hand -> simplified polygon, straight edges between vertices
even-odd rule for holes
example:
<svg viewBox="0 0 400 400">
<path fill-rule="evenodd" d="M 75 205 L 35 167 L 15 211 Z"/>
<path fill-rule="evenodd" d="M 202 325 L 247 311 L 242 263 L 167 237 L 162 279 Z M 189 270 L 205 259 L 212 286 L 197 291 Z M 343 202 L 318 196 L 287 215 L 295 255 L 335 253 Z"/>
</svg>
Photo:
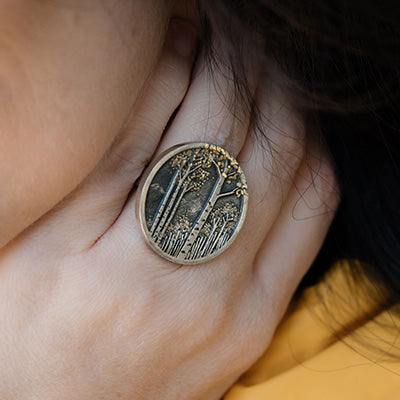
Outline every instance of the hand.
<svg viewBox="0 0 400 400">
<path fill-rule="evenodd" d="M 192 60 L 176 52 L 167 44 L 147 91 L 135 108 L 126 127 L 91 174 L 60 203 L 0 252 L 0 358 L 0 395 L 1 399 L 217 399 L 266 349 L 296 287 L 318 252 L 330 223 L 338 201 L 332 169 L 316 147 L 306 151 L 303 124 L 290 107 L 283 92 L 279 87 L 280 77 L 257 76 L 252 88 L 265 121 L 271 121 L 265 132 L 269 142 L 257 140 L 244 110 L 235 117 L 226 109 L 224 98 L 229 98 L 232 89 L 224 77 L 225 71 L 216 71 L 212 82 L 200 55 L 189 87 Z M 161 259 L 144 243 L 135 220 L 135 191 L 131 189 L 152 156 L 176 144 L 192 141 L 204 141 L 221 145 L 238 159 L 248 179 L 249 205 L 246 221 L 234 244 L 223 254 L 207 263 L 188 267 L 181 267 Z M 183 98 L 183 102 L 166 133 L 165 126 Z"/>
</svg>

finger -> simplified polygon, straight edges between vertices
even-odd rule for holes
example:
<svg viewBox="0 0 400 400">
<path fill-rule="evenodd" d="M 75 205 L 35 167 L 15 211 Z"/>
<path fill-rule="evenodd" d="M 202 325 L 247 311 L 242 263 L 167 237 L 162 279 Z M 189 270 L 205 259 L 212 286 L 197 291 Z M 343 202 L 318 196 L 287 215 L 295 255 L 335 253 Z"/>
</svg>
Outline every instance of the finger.
<svg viewBox="0 0 400 400">
<path fill-rule="evenodd" d="M 249 197 L 249 203 L 245 226 L 242 228 L 249 257 L 253 257 L 277 218 L 293 184 L 294 178 L 304 157 L 305 151 L 304 127 L 302 121 L 294 111 L 282 89 L 269 80 L 265 80 L 257 92 L 257 100 L 260 112 L 258 124 L 259 131 L 253 130 L 238 157 L 239 162 L 245 172 L 247 178 Z"/>
<path fill-rule="evenodd" d="M 167 123 L 185 95 L 189 83 L 195 54 L 196 40 L 195 31 L 186 23 L 176 21 L 172 26 L 158 65 L 143 96 L 135 107 L 130 118 L 103 159 L 89 177 L 72 193 L 41 221 L 41 225 L 46 222 L 49 242 L 56 242 L 63 248 L 68 243 L 68 248 L 87 248 L 110 226 L 120 213 L 129 192 L 156 148 Z M 59 233 L 65 231 L 65 236 Z"/>
<path fill-rule="evenodd" d="M 291 189 L 287 199 L 283 206 L 282 211 L 265 239 L 255 260 L 255 272 L 258 281 L 263 287 L 264 292 L 269 293 L 268 297 L 274 297 L 278 300 L 275 304 L 282 304 L 278 317 L 284 313 L 287 303 L 292 296 L 300 281 L 316 257 L 322 245 L 338 205 L 340 197 L 333 169 L 326 157 L 317 149 L 313 149 L 308 152 L 307 157 L 296 175 L 295 184 Z M 287 300 L 279 302 L 279 296 Z"/>
<path fill-rule="evenodd" d="M 256 88 L 258 76 L 257 70 L 249 58 L 241 75 L 235 71 L 235 66 L 227 64 L 223 60 L 226 55 L 219 43 L 214 43 L 215 52 L 220 57 L 216 63 L 210 65 L 210 61 L 206 59 L 204 50 L 200 55 L 195 67 L 191 84 L 179 111 L 162 141 L 158 150 L 158 154 L 175 145 L 190 142 L 204 142 L 218 145 L 227 150 L 231 155 L 236 156 L 242 147 L 248 132 L 251 113 L 252 102 Z M 236 94 L 238 85 L 244 88 L 240 97 Z"/>
<path fill-rule="evenodd" d="M 207 63 L 204 51 L 199 57 L 194 70 L 192 81 L 186 96 L 168 130 L 163 137 L 155 156 L 176 145 L 189 142 L 204 142 L 218 145 L 227 150 L 231 155 L 236 156 L 242 148 L 248 133 L 252 110 L 249 102 L 253 101 L 258 77 L 257 70 L 249 71 L 253 65 L 250 60 L 246 65 L 247 70 L 241 78 L 247 81 L 242 83 L 248 84 L 246 95 L 247 101 L 243 100 L 238 102 L 232 101 L 232 93 L 236 93 L 233 84 L 233 71 L 230 66 L 220 63 L 213 72 L 209 71 L 211 66 Z M 135 195 L 133 195 L 120 217 L 120 225 L 132 226 L 133 204 Z"/>
<path fill-rule="evenodd" d="M 174 19 L 170 28 L 163 54 L 143 98 L 133 112 L 121 135 L 116 140 L 106 156 L 99 173 L 112 175 L 115 187 L 126 190 L 130 190 L 133 182 L 139 177 L 150 160 L 172 115 L 181 103 L 189 86 L 193 64 L 196 52 L 196 45 L 197 41 L 194 29 L 189 23 Z M 108 181 L 109 177 L 104 178 Z"/>
<path fill-rule="evenodd" d="M 245 222 L 239 235 L 231 247 L 221 256 L 212 261 L 212 265 L 220 263 L 224 264 L 223 270 L 225 274 L 233 262 L 237 267 L 235 272 L 248 270 L 249 263 L 253 260 L 267 232 L 278 215 L 286 195 L 293 183 L 293 178 L 302 158 L 304 144 L 300 139 L 303 135 L 302 127 L 292 115 L 291 110 L 282 106 L 287 100 L 280 97 L 269 88 L 265 88 L 265 96 L 259 98 L 264 120 L 274 118 L 275 124 L 270 126 L 267 133 L 268 138 L 274 145 L 275 152 L 266 151 L 255 135 L 248 135 L 244 148 L 239 154 L 238 158 L 247 178 L 249 194 L 249 206 Z M 115 226 L 111 229 L 110 234 L 115 234 L 117 239 L 110 239 L 123 242 L 127 240 L 119 236 L 118 229 L 129 237 L 130 242 L 125 242 L 126 246 L 131 248 L 136 253 L 144 242 L 138 235 L 134 219 L 134 199 L 125 207 L 125 209 Z M 159 263 L 160 258 L 149 252 L 148 260 L 154 265 Z M 274 164 L 275 163 L 280 166 L 286 175 L 282 174 Z M 267 102 L 267 93 L 273 94 L 273 98 Z M 129 235 L 125 233 L 130 231 L 136 231 Z"/>
</svg>

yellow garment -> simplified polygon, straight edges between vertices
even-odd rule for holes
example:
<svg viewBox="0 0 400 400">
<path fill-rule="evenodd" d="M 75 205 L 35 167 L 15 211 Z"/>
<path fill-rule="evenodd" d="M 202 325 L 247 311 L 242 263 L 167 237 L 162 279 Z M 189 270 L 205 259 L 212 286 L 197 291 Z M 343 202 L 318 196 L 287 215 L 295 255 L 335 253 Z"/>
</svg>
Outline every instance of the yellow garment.
<svg viewBox="0 0 400 400">
<path fill-rule="evenodd" d="M 332 273 L 327 282 L 306 290 L 302 297 L 287 314 L 277 331 L 269 348 L 261 358 L 224 396 L 223 400 L 260 400 L 264 399 L 283 400 L 400 400 L 400 357 L 399 344 L 400 318 L 393 315 L 390 310 L 381 312 L 373 310 L 373 302 L 361 301 L 359 287 L 349 287 L 349 281 L 346 277 L 346 267 L 341 264 Z M 350 326 L 351 334 L 342 333 L 339 340 L 336 333 L 339 327 Z"/>
</svg>

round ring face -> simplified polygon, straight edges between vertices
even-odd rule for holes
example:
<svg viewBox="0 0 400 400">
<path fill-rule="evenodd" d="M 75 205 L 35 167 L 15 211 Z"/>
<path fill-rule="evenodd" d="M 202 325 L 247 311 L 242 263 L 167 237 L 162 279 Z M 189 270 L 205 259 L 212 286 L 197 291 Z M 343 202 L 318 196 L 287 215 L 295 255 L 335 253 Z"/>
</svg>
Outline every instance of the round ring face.
<svg viewBox="0 0 400 400">
<path fill-rule="evenodd" d="M 173 262 L 181 264 L 196 264 L 212 259 L 228 248 L 238 233 L 243 223 L 247 209 L 248 197 L 246 179 L 237 161 L 219 146 L 202 143 L 192 143 L 175 147 L 160 157 L 153 165 L 143 185 L 137 209 L 141 228 L 148 243 L 161 256 Z"/>
</svg>

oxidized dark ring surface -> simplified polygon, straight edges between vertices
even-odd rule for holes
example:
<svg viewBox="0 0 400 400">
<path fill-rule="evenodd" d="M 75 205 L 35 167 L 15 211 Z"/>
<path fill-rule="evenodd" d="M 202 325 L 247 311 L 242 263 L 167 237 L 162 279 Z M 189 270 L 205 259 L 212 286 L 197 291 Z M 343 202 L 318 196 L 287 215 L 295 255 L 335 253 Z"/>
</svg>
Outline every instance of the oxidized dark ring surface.
<svg viewBox="0 0 400 400">
<path fill-rule="evenodd" d="M 192 143 L 175 147 L 163 155 L 154 163 L 143 184 L 137 209 L 140 224 L 146 240 L 157 253 L 168 260 L 181 264 L 194 264 L 206 261 L 219 255 L 232 243 L 243 223 L 247 208 L 248 197 L 246 179 L 238 162 L 221 147 L 204 143 Z"/>
</svg>

